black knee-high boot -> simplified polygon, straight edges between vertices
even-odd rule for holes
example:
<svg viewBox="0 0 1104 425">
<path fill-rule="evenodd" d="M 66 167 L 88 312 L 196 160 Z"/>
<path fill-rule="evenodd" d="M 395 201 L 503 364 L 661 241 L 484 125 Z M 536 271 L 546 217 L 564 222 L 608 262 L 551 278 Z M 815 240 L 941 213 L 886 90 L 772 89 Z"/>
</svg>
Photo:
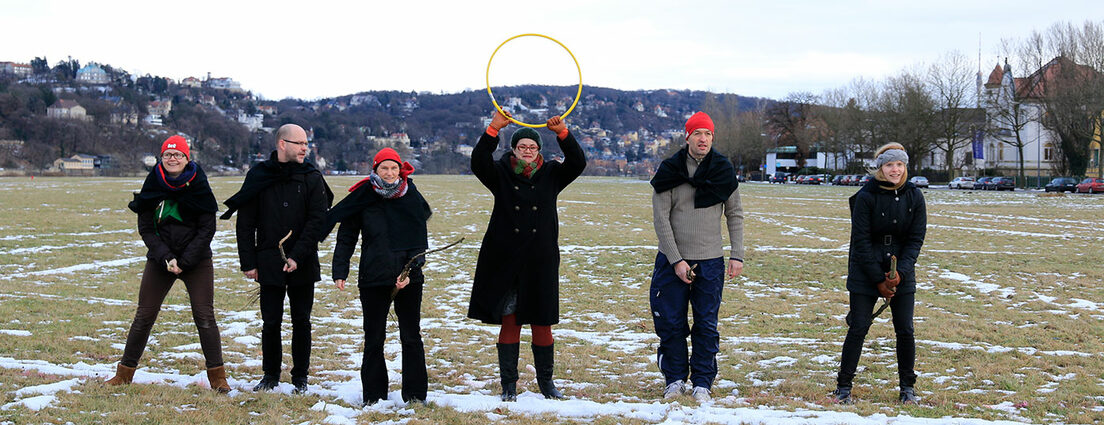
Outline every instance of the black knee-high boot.
<svg viewBox="0 0 1104 425">
<path fill-rule="evenodd" d="M 520 343 L 506 344 L 498 343 L 497 345 L 502 391 L 501 397 L 502 401 L 516 401 L 517 396 L 516 383 L 518 379 L 518 367 L 519 349 Z"/>
<path fill-rule="evenodd" d="M 536 371 L 538 385 L 543 396 L 547 399 L 563 399 L 564 397 L 556 388 L 552 379 L 554 367 L 554 345 L 544 346 L 532 345 L 532 350 L 534 354 L 534 364 Z"/>
</svg>

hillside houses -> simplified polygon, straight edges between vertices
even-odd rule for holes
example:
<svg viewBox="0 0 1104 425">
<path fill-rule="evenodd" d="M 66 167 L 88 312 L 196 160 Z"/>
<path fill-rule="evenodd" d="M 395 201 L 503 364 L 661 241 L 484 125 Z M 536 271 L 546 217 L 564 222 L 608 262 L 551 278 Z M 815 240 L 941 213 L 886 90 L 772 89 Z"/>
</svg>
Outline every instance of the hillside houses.
<svg viewBox="0 0 1104 425">
<path fill-rule="evenodd" d="M 90 64 L 86 65 L 77 71 L 76 79 L 80 82 L 88 84 L 107 84 L 110 80 L 105 70 L 98 65 L 91 62 Z"/>
<path fill-rule="evenodd" d="M 68 119 L 90 121 L 93 117 L 86 114 L 86 109 L 74 100 L 59 99 L 53 104 L 47 107 L 47 116 L 51 118 Z"/>
</svg>

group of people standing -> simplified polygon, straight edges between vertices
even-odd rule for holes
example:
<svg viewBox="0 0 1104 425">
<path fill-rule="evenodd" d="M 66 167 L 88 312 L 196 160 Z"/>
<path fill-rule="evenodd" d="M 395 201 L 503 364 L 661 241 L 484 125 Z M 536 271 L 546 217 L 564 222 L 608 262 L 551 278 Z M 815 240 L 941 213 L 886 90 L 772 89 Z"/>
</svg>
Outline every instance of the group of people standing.
<svg viewBox="0 0 1104 425">
<path fill-rule="evenodd" d="M 425 263 L 431 207 L 410 177 L 415 168 L 387 147 L 373 157 L 373 173 L 348 189 L 349 195 L 331 208 L 334 196 L 319 170 L 306 158 L 309 149 L 305 130 L 289 123 L 276 132 L 276 148 L 268 160 L 251 167 L 240 190 L 226 201 L 225 220 L 237 212 L 236 233 L 240 266 L 245 277 L 258 282 L 262 330 L 262 377 L 252 390 L 272 390 L 279 385 L 282 363 L 281 323 L 287 298 L 292 322 L 292 392 L 307 392 L 311 345 L 311 314 L 316 283 L 321 280 L 318 246 L 338 226 L 331 274 L 337 289 L 345 290 L 358 239 L 362 245 L 356 282 L 363 312 L 364 344 L 361 379 L 365 405 L 387 398 L 388 381 L 383 349 L 388 311 L 394 302 L 402 351 L 402 399 L 407 402 L 425 402 L 428 382 L 420 325 Z M 494 203 L 478 256 L 467 317 L 500 326 L 497 344 L 502 401 L 516 401 L 521 327 L 528 324 L 539 392 L 548 399 L 564 398 L 553 382 L 555 359 L 552 326 L 559 322 L 558 195 L 584 171 L 587 158 L 560 116 L 546 121 L 564 155 L 563 161 L 545 161 L 539 132 L 521 127 L 510 136 L 510 151 L 495 159 L 501 131 L 511 123 L 510 114 L 497 111 L 472 151 L 471 171 L 493 196 Z M 664 377 L 663 398 L 671 399 L 686 395 L 703 402 L 709 400 L 716 375 L 720 336 L 717 326 L 725 280 L 739 276 L 744 268 L 743 215 L 735 169 L 729 160 L 713 148 L 714 125 L 709 115 L 699 111 L 685 122 L 686 145 L 662 163 L 651 181 L 653 214 L 658 246 L 648 297 L 658 341 L 656 363 Z M 161 145 L 161 157 L 128 207 L 138 214 L 138 229 L 148 249 L 135 317 L 111 386 L 130 383 L 164 298 L 177 278 L 186 284 L 212 389 L 229 392 L 213 308 L 213 266 L 210 246 L 215 230 L 216 201 L 201 167 L 191 159 L 186 139 L 173 135 Z M 905 178 L 908 156 L 899 144 L 890 144 L 877 151 L 875 179 L 852 197 L 852 229 L 849 261 L 850 321 L 834 398 L 851 403 L 851 385 L 875 305 L 880 296 L 891 304 L 897 337 L 902 402 L 916 402 L 912 318 L 915 284 L 914 265 L 924 238 L 926 218 L 922 193 Z M 721 219 L 726 222 L 731 247 L 725 260 Z"/>
</svg>

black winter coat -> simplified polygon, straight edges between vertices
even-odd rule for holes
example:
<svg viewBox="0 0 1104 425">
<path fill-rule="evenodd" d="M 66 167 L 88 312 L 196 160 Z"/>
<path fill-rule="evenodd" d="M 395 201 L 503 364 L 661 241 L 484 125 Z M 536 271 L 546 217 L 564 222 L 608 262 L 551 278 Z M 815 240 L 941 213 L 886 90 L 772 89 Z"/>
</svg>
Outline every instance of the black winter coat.
<svg viewBox="0 0 1104 425">
<path fill-rule="evenodd" d="M 258 282 L 263 285 L 287 285 L 296 286 L 310 284 L 321 280 L 317 248 L 330 202 L 322 175 L 318 171 L 304 174 L 288 173 L 283 180 L 273 183 L 238 209 L 236 227 L 237 243 L 242 271 L 258 269 Z M 283 244 L 286 255 L 297 263 L 297 270 L 287 274 L 282 270 L 284 265 L 277 246 L 290 229 L 291 237 Z"/>
<path fill-rule="evenodd" d="M 865 295 L 880 296 L 876 285 L 885 279 L 885 275 L 889 270 L 891 254 L 898 258 L 897 268 L 901 278 L 897 293 L 913 293 L 916 289 L 915 265 L 926 235 L 926 206 L 921 190 L 908 181 L 898 190 L 887 189 L 878 185 L 876 179 L 872 179 L 849 199 L 852 221 L 848 267 L 847 290 Z"/>
<path fill-rule="evenodd" d="M 138 214 L 138 227 L 139 233 L 148 249 L 147 258 L 162 266 L 168 261 L 176 258 L 178 267 L 182 270 L 190 270 L 201 261 L 212 257 L 212 251 L 210 247 L 216 228 L 214 213 L 196 211 L 180 206 L 180 212 L 183 222 L 172 219 L 166 219 L 156 224 L 156 209 L 145 211 Z"/>
<path fill-rule="evenodd" d="M 417 189 L 412 180 L 408 180 L 407 193 L 398 199 L 384 199 L 368 186 L 367 191 L 375 198 L 375 202 L 365 208 L 357 215 L 341 222 L 334 251 L 332 276 L 334 280 L 347 279 L 350 271 L 350 260 L 359 236 L 362 242 L 357 284 L 358 288 L 378 286 L 393 286 L 403 267 L 412 257 L 428 249 L 427 222 L 431 214 L 430 206 Z M 412 266 L 419 267 L 425 262 L 423 256 Z"/>
<path fill-rule="evenodd" d="M 582 173 L 586 165 L 585 155 L 572 134 L 558 142 L 565 157 L 564 162 L 547 161 L 529 178 L 515 173 L 510 165 L 511 151 L 496 161 L 491 157 L 499 142 L 499 138 L 484 133 L 472 151 L 471 170 L 494 197 L 494 204 L 487 230 L 479 252 L 468 313 L 468 317 L 492 324 L 500 324 L 506 295 L 512 287 L 517 289 L 516 320 L 518 324 L 552 325 L 559 322 L 558 301 L 559 265 L 557 195 Z"/>
</svg>

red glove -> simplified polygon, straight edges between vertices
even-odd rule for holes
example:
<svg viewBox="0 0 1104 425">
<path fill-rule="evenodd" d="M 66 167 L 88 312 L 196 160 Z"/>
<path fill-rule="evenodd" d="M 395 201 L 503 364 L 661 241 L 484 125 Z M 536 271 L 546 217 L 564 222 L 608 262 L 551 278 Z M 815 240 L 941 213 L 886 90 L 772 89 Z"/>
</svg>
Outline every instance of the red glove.
<svg viewBox="0 0 1104 425">
<path fill-rule="evenodd" d="M 507 111 L 504 115 L 497 110 L 495 110 L 492 120 L 489 127 L 499 130 L 509 125 L 511 121 L 507 117 L 511 116 Z"/>
<path fill-rule="evenodd" d="M 547 128 L 557 135 L 557 137 L 561 140 L 566 137 L 567 133 L 567 127 L 565 122 L 558 116 L 554 116 L 547 120 L 546 124 Z"/>
<path fill-rule="evenodd" d="M 895 289 L 887 287 L 889 281 L 881 281 L 876 286 L 881 296 L 887 298 L 892 298 L 895 293 Z"/>
<path fill-rule="evenodd" d="M 897 275 L 892 279 L 889 278 L 889 274 L 887 271 L 885 281 L 887 288 L 891 289 L 891 290 L 895 291 L 895 288 L 899 285 L 900 281 L 900 272 L 894 273 Z"/>
<path fill-rule="evenodd" d="M 890 279 L 888 271 L 885 275 L 885 280 L 884 280 L 876 285 L 881 296 L 887 298 L 891 298 L 895 294 L 896 288 L 900 282 L 900 273 L 896 273 L 896 278 Z"/>
</svg>

